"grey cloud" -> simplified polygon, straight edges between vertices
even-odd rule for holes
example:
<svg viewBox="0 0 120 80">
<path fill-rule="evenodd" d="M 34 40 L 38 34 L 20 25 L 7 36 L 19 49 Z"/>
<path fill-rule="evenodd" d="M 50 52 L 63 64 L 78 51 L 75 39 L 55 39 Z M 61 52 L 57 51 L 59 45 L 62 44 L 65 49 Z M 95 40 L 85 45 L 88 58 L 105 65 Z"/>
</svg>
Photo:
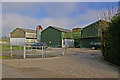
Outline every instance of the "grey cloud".
<svg viewBox="0 0 120 80">
<path fill-rule="evenodd" d="M 2 32 L 4 32 L 3 35 L 8 35 L 10 31 L 11 31 L 17 27 L 30 28 L 35 29 L 35 27 L 39 24 L 40 24 L 45 28 L 49 26 L 50 25 L 60 26 L 61 27 L 71 29 L 74 27 L 81 27 L 87 24 L 95 19 L 97 18 L 93 16 L 96 16 L 97 11 L 95 10 L 88 10 L 88 6 L 87 6 L 82 3 L 80 4 L 84 6 L 84 8 L 80 7 L 77 6 L 80 6 L 76 3 L 62 3 L 57 4 L 57 3 L 53 5 L 48 3 L 41 3 L 43 4 L 37 3 L 38 4 L 34 3 L 28 3 L 30 4 L 23 3 L 25 4 L 20 3 L 14 4 L 15 3 L 10 4 L 6 3 L 4 6 L 4 10 L 5 8 L 7 12 L 8 11 L 7 14 L 3 14 L 3 19 Z M 27 17 L 30 15 L 26 16 L 24 14 L 24 16 L 20 14 L 18 14 L 19 12 L 23 12 L 27 9 L 28 9 L 32 11 L 31 13 L 32 15 L 35 10 L 36 12 L 34 13 L 39 13 L 36 11 L 40 11 L 39 12 L 43 10 L 45 10 L 45 11 L 48 15 L 48 17 L 43 18 L 39 20 L 36 19 L 32 17 Z M 85 14 L 80 14 L 80 13 L 72 17 L 69 17 L 68 15 L 69 13 L 73 13 L 83 9 L 86 8 L 87 10 Z M 8 6 L 10 6 L 10 11 L 11 9 L 11 7 L 13 11 L 11 11 L 9 13 L 9 8 Z M 38 5 L 41 5 L 41 7 L 38 7 Z M 14 12 L 15 12 L 17 13 L 13 13 Z M 8 9 L 6 8 L 8 7 Z"/>
<path fill-rule="evenodd" d="M 29 28 L 34 29 L 35 29 L 38 24 L 40 24 L 44 27 L 43 28 L 49 27 L 47 26 L 52 25 L 64 28 L 71 29 L 74 27 L 82 27 L 87 24 L 89 24 L 92 20 L 92 22 L 97 19 L 96 13 L 98 12 L 95 10 L 88 10 L 87 13 L 84 14 L 80 14 L 72 18 L 70 17 L 65 16 L 57 17 L 50 17 L 44 18 L 40 20 L 34 19 L 36 18 L 29 17 L 14 13 L 10 14 L 4 14 L 3 17 L 2 21 L 3 19 L 2 31 L 4 32 L 3 35 L 7 35 L 6 34 L 8 35 L 10 31 L 11 31 L 17 27 Z"/>
<path fill-rule="evenodd" d="M 38 24 L 39 23 L 36 19 L 29 17 L 17 14 L 13 13 L 11 14 L 4 14 L 2 20 L 2 35 L 8 35 L 10 31 L 11 31 L 17 27 L 28 28 L 35 29 L 35 28 Z"/>
<path fill-rule="evenodd" d="M 64 3 L 54 3 L 54 4 L 49 4 L 45 7 L 45 10 L 49 17 L 51 16 L 51 17 L 61 17 L 61 16 L 68 16 L 69 14 L 77 13 L 79 11 L 83 10 L 83 9 L 88 9 L 88 6 L 87 3 L 66 2 L 66 3 L 64 2 Z M 80 6 L 83 6 L 83 7 L 80 7 Z M 83 7 L 85 7 L 83 8 Z M 48 7 L 49 6 L 49 7 Z"/>
<path fill-rule="evenodd" d="M 98 19 L 97 14 L 98 12 L 95 10 L 89 10 L 84 14 L 80 14 L 76 16 L 71 18 L 69 17 L 64 16 L 55 18 L 48 17 L 41 20 L 40 22 L 43 26 L 47 27 L 49 25 L 55 25 L 68 28 L 78 27 L 82 27 L 87 24 L 89 24 L 89 23 L 94 21 Z"/>
<path fill-rule="evenodd" d="M 32 14 L 31 15 L 41 14 L 40 13 L 44 12 L 49 16 L 55 17 L 60 16 L 65 16 L 65 15 L 67 16 L 69 14 L 74 13 L 81 10 L 85 9 L 89 9 L 88 8 L 87 4 L 89 3 L 85 3 L 69 2 L 58 2 L 60 3 L 56 2 L 51 2 L 53 3 L 47 2 L 10 2 L 12 3 L 8 2 L 4 2 L 3 5 L 3 13 L 27 13 L 28 15 Z M 82 6 L 84 7 L 79 7 Z"/>
</svg>

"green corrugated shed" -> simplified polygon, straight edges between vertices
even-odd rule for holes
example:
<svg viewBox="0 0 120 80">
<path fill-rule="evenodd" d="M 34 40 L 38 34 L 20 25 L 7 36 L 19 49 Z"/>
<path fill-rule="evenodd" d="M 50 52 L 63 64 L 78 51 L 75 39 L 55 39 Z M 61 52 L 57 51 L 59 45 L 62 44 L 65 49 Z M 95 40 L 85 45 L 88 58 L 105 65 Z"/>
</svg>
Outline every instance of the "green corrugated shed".
<svg viewBox="0 0 120 80">
<path fill-rule="evenodd" d="M 82 38 L 86 38 L 95 37 L 100 37 L 101 33 L 100 26 L 96 26 L 98 25 L 98 22 L 96 22 L 94 23 L 89 25 L 84 28 L 83 27 L 82 34 Z"/>
<path fill-rule="evenodd" d="M 75 45 L 75 47 L 84 48 L 90 48 L 90 43 L 93 42 L 100 42 L 100 38 L 94 38 L 96 37 L 92 38 L 84 38 L 74 39 Z"/>
<path fill-rule="evenodd" d="M 93 23 L 87 26 L 80 30 L 82 31 L 78 32 L 80 31 L 73 31 L 73 35 L 74 39 L 75 47 L 79 47 L 88 48 L 90 47 L 90 43 L 93 42 L 100 42 L 101 40 L 100 41 L 101 32 L 101 28 L 99 27 L 102 27 L 102 24 L 103 26 L 105 21 L 101 20 L 98 21 Z"/>
<path fill-rule="evenodd" d="M 41 34 L 41 41 L 47 43 L 48 46 L 53 46 L 53 47 L 57 46 L 62 45 L 62 39 L 68 39 L 73 38 L 72 35 L 72 31 L 70 30 L 57 27 L 49 26 L 49 27 L 42 31 Z"/>
<path fill-rule="evenodd" d="M 73 32 L 73 37 L 74 39 L 78 38 L 82 38 L 82 28 L 75 28 L 71 31 Z"/>
<path fill-rule="evenodd" d="M 62 32 L 62 39 L 73 39 L 73 35 L 72 32 Z"/>
</svg>

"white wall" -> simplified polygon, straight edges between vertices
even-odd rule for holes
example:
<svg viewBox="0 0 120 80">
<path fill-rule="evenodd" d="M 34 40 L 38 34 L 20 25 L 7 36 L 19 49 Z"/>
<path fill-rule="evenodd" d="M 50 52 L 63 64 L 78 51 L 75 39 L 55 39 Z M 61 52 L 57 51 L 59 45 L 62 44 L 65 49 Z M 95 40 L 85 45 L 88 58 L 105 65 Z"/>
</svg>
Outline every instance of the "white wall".
<svg viewBox="0 0 120 80">
<path fill-rule="evenodd" d="M 25 42 L 30 44 L 37 43 L 37 39 L 26 39 L 26 41 Z"/>
<path fill-rule="evenodd" d="M 30 33 L 26 32 L 25 36 L 26 34 L 26 37 L 31 38 L 36 38 L 36 33 Z"/>
<path fill-rule="evenodd" d="M 11 44 L 16 45 L 24 45 L 25 41 L 25 38 L 10 38 L 10 40 Z"/>
<path fill-rule="evenodd" d="M 74 40 L 72 39 L 62 39 L 62 45 L 64 45 L 63 43 L 64 43 L 65 40 L 65 45 L 67 47 L 74 47 Z"/>
</svg>

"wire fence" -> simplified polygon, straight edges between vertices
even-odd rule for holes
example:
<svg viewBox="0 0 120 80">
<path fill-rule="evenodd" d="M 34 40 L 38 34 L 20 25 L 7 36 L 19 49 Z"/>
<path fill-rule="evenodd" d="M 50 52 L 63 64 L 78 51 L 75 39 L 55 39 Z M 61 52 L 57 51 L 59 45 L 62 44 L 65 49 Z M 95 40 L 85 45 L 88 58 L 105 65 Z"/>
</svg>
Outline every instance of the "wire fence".
<svg viewBox="0 0 120 80">
<path fill-rule="evenodd" d="M 53 47 L 49 47 L 47 48 L 43 46 L 31 46 L 30 44 L 24 43 L 26 44 L 20 43 L 22 44 L 18 43 L 10 44 L 12 43 L 7 43 L 5 44 L 0 44 L 0 45 L 2 49 L 1 48 L 2 54 L 2 56 L 5 56 L 13 58 L 21 58 L 19 59 L 23 58 L 21 59 L 30 58 L 44 58 L 53 57 L 62 56 L 66 54 L 67 49 L 68 48 L 64 46 L 63 48 L 62 45 L 58 45 L 62 47 L 62 48 L 55 47 L 57 48 Z"/>
</svg>

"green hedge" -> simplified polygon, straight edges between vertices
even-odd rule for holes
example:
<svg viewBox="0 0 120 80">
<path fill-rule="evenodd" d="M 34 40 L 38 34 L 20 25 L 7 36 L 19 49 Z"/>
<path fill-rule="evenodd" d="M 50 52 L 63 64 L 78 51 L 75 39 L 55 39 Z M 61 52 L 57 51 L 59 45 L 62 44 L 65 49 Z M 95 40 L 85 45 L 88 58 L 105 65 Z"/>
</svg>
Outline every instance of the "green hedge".
<svg viewBox="0 0 120 80">
<path fill-rule="evenodd" d="M 102 43 L 103 43 L 102 50 L 105 61 L 106 60 L 119 66 L 120 66 L 120 16 L 118 16 L 114 17 L 111 21 L 111 23 L 109 23 L 109 27 L 108 28 L 103 34 Z"/>
</svg>

